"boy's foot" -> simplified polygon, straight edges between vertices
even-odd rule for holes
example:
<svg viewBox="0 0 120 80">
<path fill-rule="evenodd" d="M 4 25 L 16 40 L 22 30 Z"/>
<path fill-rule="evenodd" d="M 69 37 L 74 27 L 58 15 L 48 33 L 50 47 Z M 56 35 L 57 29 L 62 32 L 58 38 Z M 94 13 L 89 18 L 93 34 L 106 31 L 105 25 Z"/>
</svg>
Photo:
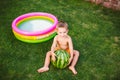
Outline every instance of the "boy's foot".
<svg viewBox="0 0 120 80">
<path fill-rule="evenodd" d="M 77 72 L 74 67 L 70 66 L 69 65 L 69 69 L 74 73 L 72 74 L 77 74 Z"/>
<path fill-rule="evenodd" d="M 47 67 L 43 67 L 37 70 L 39 74 L 40 73 L 45 72 L 49 70 L 49 68 Z"/>
</svg>

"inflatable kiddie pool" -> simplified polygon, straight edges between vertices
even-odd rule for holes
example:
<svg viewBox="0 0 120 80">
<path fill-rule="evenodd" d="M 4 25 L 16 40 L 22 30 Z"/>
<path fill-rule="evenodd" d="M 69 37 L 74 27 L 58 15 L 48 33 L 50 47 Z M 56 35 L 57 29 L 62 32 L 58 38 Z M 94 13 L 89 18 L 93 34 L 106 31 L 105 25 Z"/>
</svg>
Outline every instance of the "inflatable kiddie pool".
<svg viewBox="0 0 120 80">
<path fill-rule="evenodd" d="M 14 34 L 17 39 L 22 41 L 24 42 L 33 43 L 37 43 L 46 41 L 52 38 L 56 35 L 56 30 L 55 32 L 56 26 L 56 25 L 58 22 L 57 18 L 53 15 L 49 13 L 39 12 L 34 12 L 30 13 L 24 14 L 18 17 L 14 20 L 13 19 L 12 26 L 12 30 Z"/>
</svg>

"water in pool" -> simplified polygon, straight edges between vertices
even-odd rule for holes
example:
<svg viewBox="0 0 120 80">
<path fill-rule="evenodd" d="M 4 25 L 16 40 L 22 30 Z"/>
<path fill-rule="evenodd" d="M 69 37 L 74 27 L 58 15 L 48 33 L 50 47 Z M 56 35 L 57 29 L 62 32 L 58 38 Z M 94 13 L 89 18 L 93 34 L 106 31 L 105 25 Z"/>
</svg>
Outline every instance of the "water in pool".
<svg viewBox="0 0 120 80">
<path fill-rule="evenodd" d="M 50 28 L 53 24 L 51 21 L 42 19 L 33 19 L 35 20 L 30 20 L 22 22 L 22 24 L 18 25 L 18 27 L 19 29 L 24 31 L 31 32 L 43 31 Z"/>
</svg>

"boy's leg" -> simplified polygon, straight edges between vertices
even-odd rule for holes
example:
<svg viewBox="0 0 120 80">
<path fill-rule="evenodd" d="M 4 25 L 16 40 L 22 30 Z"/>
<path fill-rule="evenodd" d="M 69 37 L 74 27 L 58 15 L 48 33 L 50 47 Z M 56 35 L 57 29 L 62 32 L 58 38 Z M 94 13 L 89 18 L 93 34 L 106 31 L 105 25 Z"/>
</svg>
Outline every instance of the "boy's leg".
<svg viewBox="0 0 120 80">
<path fill-rule="evenodd" d="M 69 67 L 70 70 L 75 74 L 77 74 L 77 71 L 75 70 L 75 66 L 78 60 L 79 56 L 79 52 L 76 50 L 74 50 L 73 53 L 73 58 L 70 66 Z"/>
<path fill-rule="evenodd" d="M 44 72 L 49 70 L 50 58 L 52 55 L 53 54 L 49 51 L 50 52 L 47 52 L 44 65 L 43 67 L 38 69 L 37 71 L 40 73 Z"/>
</svg>

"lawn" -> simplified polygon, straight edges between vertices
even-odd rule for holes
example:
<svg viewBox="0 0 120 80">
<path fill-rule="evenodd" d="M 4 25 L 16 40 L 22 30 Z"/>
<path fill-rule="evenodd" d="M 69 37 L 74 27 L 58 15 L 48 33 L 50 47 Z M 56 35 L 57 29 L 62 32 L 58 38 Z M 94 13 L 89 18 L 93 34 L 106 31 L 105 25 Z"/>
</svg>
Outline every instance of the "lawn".
<svg viewBox="0 0 120 80">
<path fill-rule="evenodd" d="M 104 8 L 105 7 L 100 6 L 87 2 L 83 0 L 4 0 L 0 2 L 0 56 L 0 80 L 120 80 L 120 76 L 119 78 L 120 72 L 120 11 L 116 11 Z M 47 51 L 49 51 L 52 43 L 53 39 L 50 40 L 42 43 L 37 43 L 33 44 L 22 42 L 16 39 L 12 31 L 11 24 L 14 19 L 19 16 L 26 13 L 30 13 L 31 12 L 45 12 L 50 13 L 56 16 L 59 20 L 63 20 L 67 22 L 69 25 L 69 34 L 72 38 L 74 47 L 76 50 L 80 51 L 80 56 L 78 62 L 76 66 L 76 70 L 78 71 L 78 75 L 73 75 L 73 73 L 67 68 L 60 70 L 62 69 L 57 69 L 51 65 L 50 66 L 50 70 L 47 72 L 40 74 L 36 72 L 38 68 L 43 66 L 45 57 Z"/>
</svg>

